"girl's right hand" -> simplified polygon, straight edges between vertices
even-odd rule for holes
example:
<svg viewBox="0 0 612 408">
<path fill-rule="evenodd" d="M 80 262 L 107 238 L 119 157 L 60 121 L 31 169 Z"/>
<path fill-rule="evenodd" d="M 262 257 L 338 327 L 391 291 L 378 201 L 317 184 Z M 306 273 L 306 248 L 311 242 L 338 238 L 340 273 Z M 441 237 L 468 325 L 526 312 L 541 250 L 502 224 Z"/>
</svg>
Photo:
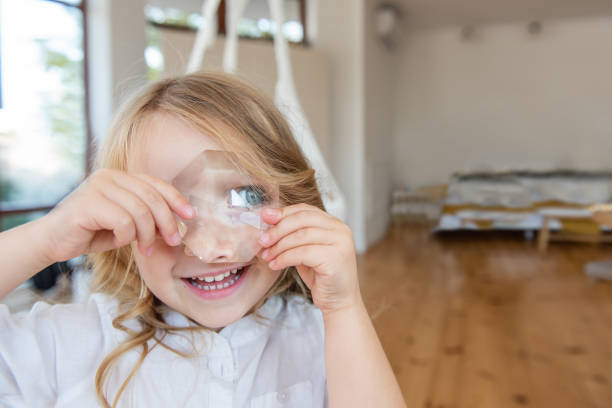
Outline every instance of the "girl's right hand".
<svg viewBox="0 0 612 408">
<path fill-rule="evenodd" d="M 160 179 L 143 174 L 133 175 L 117 170 L 101 169 L 93 173 L 74 191 L 61 202 L 48 214 L 39 220 L 49 246 L 44 249 L 46 258 L 52 262 L 64 261 L 83 254 L 106 251 L 124 246 L 136 240 L 140 251 L 145 255 L 150 255 L 158 232 L 168 245 L 173 246 L 180 244 L 181 240 L 172 211 L 186 219 L 194 217 L 194 211 L 185 197 L 171 185 Z"/>
</svg>

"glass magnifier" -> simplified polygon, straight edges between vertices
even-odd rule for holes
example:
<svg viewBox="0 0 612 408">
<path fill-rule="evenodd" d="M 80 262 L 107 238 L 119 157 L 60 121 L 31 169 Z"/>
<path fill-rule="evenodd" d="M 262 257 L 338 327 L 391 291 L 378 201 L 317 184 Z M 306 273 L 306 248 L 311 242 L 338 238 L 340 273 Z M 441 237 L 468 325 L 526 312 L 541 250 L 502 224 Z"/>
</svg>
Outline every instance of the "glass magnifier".
<svg viewBox="0 0 612 408">
<path fill-rule="evenodd" d="M 234 153 L 218 150 L 204 150 L 173 179 L 172 184 L 189 200 L 195 211 L 195 217 L 190 220 L 176 219 L 186 254 L 198 257 L 202 262 L 215 263 L 249 262 L 260 252 L 259 236 L 269 227 L 261 218 L 261 211 L 266 208 L 278 208 L 279 202 L 278 186 L 256 180 L 237 165 L 238 161 Z"/>
</svg>

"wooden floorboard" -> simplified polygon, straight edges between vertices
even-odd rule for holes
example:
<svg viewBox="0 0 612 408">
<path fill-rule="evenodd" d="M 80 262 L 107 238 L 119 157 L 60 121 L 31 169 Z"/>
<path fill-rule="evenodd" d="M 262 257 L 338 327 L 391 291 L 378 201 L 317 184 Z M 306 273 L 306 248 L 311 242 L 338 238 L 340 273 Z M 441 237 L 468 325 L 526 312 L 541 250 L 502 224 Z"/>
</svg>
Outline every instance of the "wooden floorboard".
<svg viewBox="0 0 612 408">
<path fill-rule="evenodd" d="M 582 271 L 586 261 L 612 259 L 612 245 L 587 245 L 552 243 L 547 254 L 538 253 L 535 242 L 516 236 L 471 234 L 435 237 L 424 226 L 393 227 L 386 237 L 359 259 L 360 282 L 364 299 L 399 382 L 409 407 L 437 408 L 518 407 L 522 406 L 566 408 L 585 407 L 612 407 L 612 283 L 590 281 Z"/>
</svg>

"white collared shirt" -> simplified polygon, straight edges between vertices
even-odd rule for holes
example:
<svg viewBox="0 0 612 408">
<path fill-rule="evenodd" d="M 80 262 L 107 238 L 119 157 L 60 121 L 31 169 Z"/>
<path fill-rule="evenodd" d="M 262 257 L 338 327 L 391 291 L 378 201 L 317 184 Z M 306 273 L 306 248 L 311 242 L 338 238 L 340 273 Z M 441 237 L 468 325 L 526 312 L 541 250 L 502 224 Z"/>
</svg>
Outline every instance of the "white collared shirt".
<svg viewBox="0 0 612 408">
<path fill-rule="evenodd" d="M 160 346 L 153 348 L 121 396 L 118 407 L 234 407 L 257 408 L 287 407 L 296 408 L 327 407 L 322 314 L 317 307 L 295 295 L 284 297 L 278 295 L 269 299 L 259 310 L 259 314 L 269 318 L 269 322 L 259 323 L 251 314 L 225 327 L 218 333 L 210 331 L 167 335 L 163 342 L 172 348 L 192 354 L 194 343 L 200 352 L 192 357 L 182 357 Z M 112 327 L 112 320 L 117 314 L 117 302 L 105 295 L 93 294 L 85 304 L 51 305 L 42 302 L 35 304 L 30 312 L 11 315 L 5 305 L 0 305 L 0 407 L 90 407 L 99 406 L 95 391 L 94 378 L 100 362 L 126 338 L 126 333 Z M 113 369 L 105 388 L 110 403 L 140 356 L 139 348 L 123 355 Z M 190 322 L 182 315 L 173 311 L 165 315 L 166 322 L 178 326 L 186 326 Z"/>
</svg>

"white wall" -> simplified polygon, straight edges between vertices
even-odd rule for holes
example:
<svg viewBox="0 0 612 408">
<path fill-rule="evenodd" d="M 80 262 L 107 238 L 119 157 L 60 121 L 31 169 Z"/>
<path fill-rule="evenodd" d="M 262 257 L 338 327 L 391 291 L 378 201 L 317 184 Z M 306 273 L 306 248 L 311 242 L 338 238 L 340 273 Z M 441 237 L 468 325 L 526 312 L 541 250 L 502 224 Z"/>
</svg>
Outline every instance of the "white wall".
<svg viewBox="0 0 612 408">
<path fill-rule="evenodd" d="M 380 2 L 376 0 L 337 0 L 333 2 L 317 2 L 317 24 L 313 46 L 328 53 L 330 62 L 331 122 L 331 167 L 346 195 L 349 214 L 349 224 L 353 231 L 358 251 L 363 251 L 383 236 L 387 229 L 392 185 L 392 156 L 394 96 L 395 79 L 399 57 L 395 51 L 387 50 L 375 36 L 374 21 L 374 9 Z"/>
<path fill-rule="evenodd" d="M 318 1 L 316 38 L 312 39 L 314 48 L 324 52 L 329 56 L 330 76 L 330 132 L 331 136 L 330 151 L 330 167 L 346 197 L 347 202 L 348 224 L 352 229 L 358 251 L 364 251 L 366 247 L 364 164 L 365 137 L 364 78 L 364 0 Z"/>
<path fill-rule="evenodd" d="M 612 17 L 544 21 L 542 34 L 534 36 L 528 34 L 524 23 L 509 23 L 476 28 L 475 37 L 472 41 L 462 40 L 459 27 L 412 31 L 404 40 L 396 85 L 396 105 L 393 124 L 393 182 L 397 186 L 445 182 L 453 172 L 479 170 L 572 168 L 577 169 L 612 169 Z"/>
<path fill-rule="evenodd" d="M 145 0 L 131 0 L 127 2 L 120 0 L 87 0 L 87 18 L 89 63 L 88 67 L 90 94 L 90 108 L 92 132 L 95 140 L 99 140 L 105 135 L 113 114 L 122 102 L 132 93 L 146 83 L 147 77 L 147 69 L 144 57 L 144 52 L 146 45 L 144 9 Z"/>
<path fill-rule="evenodd" d="M 393 111 L 395 99 L 394 87 L 399 55 L 394 49 L 387 49 L 375 34 L 375 8 L 380 2 L 376 0 L 365 0 L 364 28 L 365 64 L 365 167 L 365 192 L 366 238 L 368 246 L 380 239 L 386 231 L 390 216 L 390 200 L 392 185 L 392 149 Z"/>
</svg>

